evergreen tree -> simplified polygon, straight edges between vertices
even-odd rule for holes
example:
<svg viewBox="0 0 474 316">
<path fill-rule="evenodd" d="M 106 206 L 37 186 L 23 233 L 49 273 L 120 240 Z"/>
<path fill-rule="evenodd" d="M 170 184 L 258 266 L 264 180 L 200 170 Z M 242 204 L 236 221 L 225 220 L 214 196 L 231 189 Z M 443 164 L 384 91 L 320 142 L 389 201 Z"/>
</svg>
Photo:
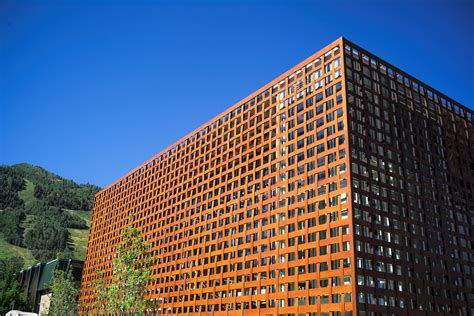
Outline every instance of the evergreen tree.
<svg viewBox="0 0 474 316">
<path fill-rule="evenodd" d="M 19 197 L 17 193 L 24 189 L 24 180 L 22 176 L 17 172 L 10 167 L 6 166 L 0 166 L 0 211 L 8 207 L 17 208 L 23 207 L 23 201 Z"/>
<path fill-rule="evenodd" d="M 72 316 L 76 314 L 77 304 L 77 300 L 79 293 L 78 289 L 74 282 L 72 275 L 71 270 L 66 274 L 63 270 L 55 270 L 53 278 L 51 285 L 51 298 L 49 310 L 47 316 Z"/>
</svg>

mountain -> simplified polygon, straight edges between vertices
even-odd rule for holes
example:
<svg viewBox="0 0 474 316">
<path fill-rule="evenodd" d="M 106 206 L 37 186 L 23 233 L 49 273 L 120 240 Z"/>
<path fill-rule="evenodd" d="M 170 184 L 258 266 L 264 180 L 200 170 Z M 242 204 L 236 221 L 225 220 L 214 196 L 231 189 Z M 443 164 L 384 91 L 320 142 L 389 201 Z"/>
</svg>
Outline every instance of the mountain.
<svg viewBox="0 0 474 316">
<path fill-rule="evenodd" d="M 94 194 L 101 188 L 90 184 L 78 184 L 71 180 L 63 178 L 40 167 L 24 163 L 11 166 L 0 165 L 0 259 L 16 255 L 23 257 L 26 265 L 30 265 L 35 262 L 44 262 L 57 257 L 71 257 L 75 259 L 84 260 L 90 221 L 90 217 Z"/>
</svg>

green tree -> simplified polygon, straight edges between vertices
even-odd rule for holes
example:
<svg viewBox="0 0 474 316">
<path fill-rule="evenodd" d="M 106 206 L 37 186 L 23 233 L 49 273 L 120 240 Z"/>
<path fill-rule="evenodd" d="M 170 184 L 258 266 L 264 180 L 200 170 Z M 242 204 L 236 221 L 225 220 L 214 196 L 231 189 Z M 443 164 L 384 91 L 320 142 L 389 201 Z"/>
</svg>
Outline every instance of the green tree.
<svg viewBox="0 0 474 316">
<path fill-rule="evenodd" d="M 140 235 L 140 230 L 136 229 L 131 226 L 127 226 L 122 233 L 122 241 L 117 250 L 117 255 L 114 260 L 113 265 L 113 274 L 111 283 L 108 287 L 103 278 L 103 274 L 97 269 L 95 286 L 96 298 L 96 308 L 100 314 L 103 310 L 106 313 L 122 315 L 130 314 L 135 315 L 141 315 L 145 314 L 150 301 L 145 298 L 147 284 L 152 281 L 150 265 L 152 264 L 150 248 L 150 244 L 145 242 Z"/>
<path fill-rule="evenodd" d="M 23 207 L 23 201 L 19 197 L 17 193 L 24 189 L 24 180 L 22 176 L 12 168 L 8 166 L 0 166 L 0 210 L 9 207 L 15 208 L 19 208 Z"/>
<path fill-rule="evenodd" d="M 79 294 L 79 290 L 74 282 L 71 270 L 66 274 L 63 270 L 55 270 L 53 278 L 51 285 L 51 298 L 49 310 L 47 316 L 71 316 L 76 314 L 77 306 L 77 299 Z"/>
<path fill-rule="evenodd" d="M 0 183 L 2 183 L 2 174 L 8 173 L 8 176 L 13 173 L 32 182 L 35 186 L 34 195 L 37 199 L 44 200 L 48 205 L 62 208 L 80 210 L 91 210 L 94 195 L 100 188 L 94 185 L 88 184 L 78 184 L 73 181 L 65 179 L 40 167 L 23 163 L 12 166 L 2 166 L 9 170 L 2 170 L 0 166 Z M 0 185 L 0 197 L 2 197 L 2 188 Z"/>
<path fill-rule="evenodd" d="M 94 306 L 95 311 L 100 315 L 104 313 L 103 312 L 108 304 L 109 298 L 109 291 L 103 270 L 96 268 L 95 271 L 95 278 L 93 286 L 95 290 L 95 295 Z"/>
<path fill-rule="evenodd" d="M 11 208 L 7 208 L 0 212 L 0 234 L 5 240 L 11 244 L 19 246 L 23 246 L 22 238 L 22 234 L 21 236 L 22 231 L 20 226 L 21 222 L 25 219 L 25 215 L 23 211 L 17 210 Z"/>
<path fill-rule="evenodd" d="M 24 243 L 31 251 L 35 258 L 42 262 L 46 262 L 55 258 L 58 252 L 63 252 L 67 249 L 69 237 L 70 236 L 69 231 L 65 228 L 57 221 L 51 221 L 54 219 L 47 216 L 38 218 L 32 228 L 28 230 L 26 234 L 25 233 Z"/>
<path fill-rule="evenodd" d="M 22 257 L 11 257 L 7 259 L 0 260 L 0 315 L 4 315 L 13 308 L 26 311 L 29 309 L 27 298 L 21 289 L 17 278 L 17 274 L 22 268 L 24 263 Z"/>
</svg>

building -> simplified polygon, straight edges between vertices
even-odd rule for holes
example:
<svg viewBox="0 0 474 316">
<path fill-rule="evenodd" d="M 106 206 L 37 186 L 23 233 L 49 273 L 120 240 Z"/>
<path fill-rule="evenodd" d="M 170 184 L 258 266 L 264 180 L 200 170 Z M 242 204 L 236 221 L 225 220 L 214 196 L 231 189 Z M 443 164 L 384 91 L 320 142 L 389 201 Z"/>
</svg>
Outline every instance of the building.
<svg viewBox="0 0 474 316">
<path fill-rule="evenodd" d="M 83 313 L 92 312 L 94 270 L 100 267 L 110 278 L 115 248 L 120 241 L 120 231 L 132 216 L 133 225 L 141 229 L 145 238 L 151 243 L 154 256 L 153 277 L 158 281 L 148 288 L 154 314 L 183 315 L 290 315 L 294 316 L 387 315 L 474 315 L 473 283 L 474 279 L 473 222 L 474 208 L 473 111 L 472 111 L 342 37 L 313 55 L 99 192 L 95 198 L 80 299 Z"/>
<path fill-rule="evenodd" d="M 4 316 L 38 316 L 38 314 L 37 313 L 25 312 L 16 310 L 12 310 L 5 314 L 7 315 Z"/>
<path fill-rule="evenodd" d="M 45 263 L 39 263 L 19 272 L 19 280 L 20 286 L 27 296 L 28 300 L 32 307 L 33 312 L 40 314 L 46 313 L 49 308 L 50 299 L 51 295 L 50 286 L 55 270 L 62 270 L 67 273 L 71 270 L 73 279 L 79 283 L 81 278 L 84 263 L 85 262 L 71 259 L 55 259 Z"/>
</svg>

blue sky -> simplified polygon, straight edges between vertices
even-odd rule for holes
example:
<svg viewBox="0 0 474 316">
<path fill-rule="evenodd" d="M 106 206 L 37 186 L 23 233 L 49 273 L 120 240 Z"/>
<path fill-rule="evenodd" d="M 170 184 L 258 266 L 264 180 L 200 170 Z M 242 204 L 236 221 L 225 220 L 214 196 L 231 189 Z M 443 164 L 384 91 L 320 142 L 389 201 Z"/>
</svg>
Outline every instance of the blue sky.
<svg viewBox="0 0 474 316">
<path fill-rule="evenodd" d="M 299 62 L 342 35 L 472 109 L 474 90 L 473 41 L 474 17 L 472 1 L 311 1 L 106 1 L 16 1 L 2 0 L 0 4 L 0 164 L 33 163 L 81 183 L 88 182 L 104 186 L 110 183 Z"/>
</svg>

